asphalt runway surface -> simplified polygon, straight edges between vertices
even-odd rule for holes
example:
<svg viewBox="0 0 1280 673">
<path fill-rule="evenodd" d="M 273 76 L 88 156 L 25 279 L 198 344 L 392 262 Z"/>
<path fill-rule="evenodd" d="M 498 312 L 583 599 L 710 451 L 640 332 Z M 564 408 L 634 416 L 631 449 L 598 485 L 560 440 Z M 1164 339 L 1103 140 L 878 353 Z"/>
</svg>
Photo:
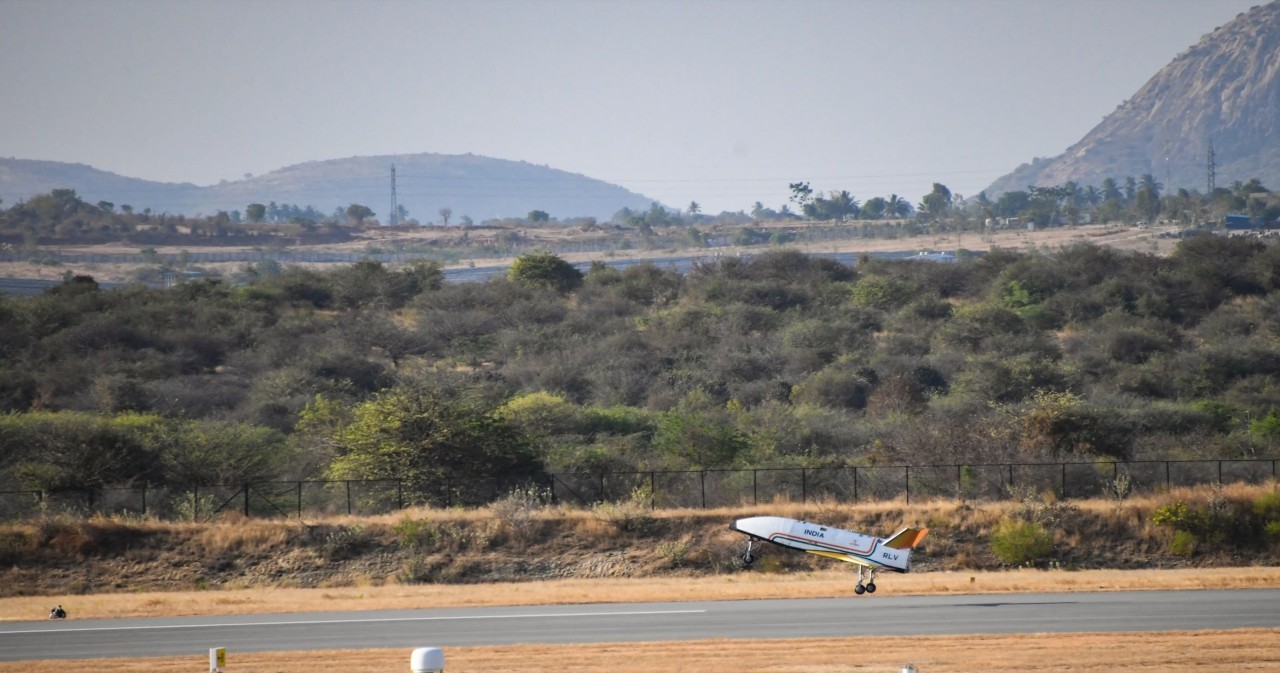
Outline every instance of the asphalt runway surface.
<svg viewBox="0 0 1280 673">
<path fill-rule="evenodd" d="M 660 641 L 722 638 L 765 639 L 828 637 L 1196 630 L 1280 626 L 1280 590 L 1243 590 L 1235 591 L 1167 591 L 894 597 L 654 603 L 439 609 L 135 619 L 12 622 L 0 624 L 0 660 L 141 657 L 206 653 L 211 647 L 225 647 L 231 652 L 574 643 Z"/>
</svg>

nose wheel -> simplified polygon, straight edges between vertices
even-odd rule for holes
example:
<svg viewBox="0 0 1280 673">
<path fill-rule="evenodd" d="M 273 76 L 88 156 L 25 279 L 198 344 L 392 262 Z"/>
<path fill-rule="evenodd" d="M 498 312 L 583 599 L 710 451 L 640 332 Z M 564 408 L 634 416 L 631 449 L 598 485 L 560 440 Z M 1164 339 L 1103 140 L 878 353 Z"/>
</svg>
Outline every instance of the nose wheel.
<svg viewBox="0 0 1280 673">
<path fill-rule="evenodd" d="M 750 568 L 756 559 L 752 551 L 753 545 L 753 540 L 749 539 L 748 538 L 746 550 L 740 558 L 744 568 Z"/>
</svg>

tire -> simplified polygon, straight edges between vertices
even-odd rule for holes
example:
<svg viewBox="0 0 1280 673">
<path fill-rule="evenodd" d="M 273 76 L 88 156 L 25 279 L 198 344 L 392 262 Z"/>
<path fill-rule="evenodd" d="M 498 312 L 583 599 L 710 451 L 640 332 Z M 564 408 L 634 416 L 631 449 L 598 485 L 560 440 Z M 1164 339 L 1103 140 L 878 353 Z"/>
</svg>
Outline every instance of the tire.
<svg viewBox="0 0 1280 673">
<path fill-rule="evenodd" d="M 875 593 L 876 589 L 876 585 L 874 583 L 870 583 L 866 585 L 866 589 L 867 593 Z"/>
<path fill-rule="evenodd" d="M 867 588 L 860 584 L 855 586 L 854 591 L 855 594 L 860 596 L 864 594 L 867 590 Z"/>
<path fill-rule="evenodd" d="M 744 566 L 751 566 L 756 560 L 753 554 L 747 553 L 741 559 Z"/>
</svg>

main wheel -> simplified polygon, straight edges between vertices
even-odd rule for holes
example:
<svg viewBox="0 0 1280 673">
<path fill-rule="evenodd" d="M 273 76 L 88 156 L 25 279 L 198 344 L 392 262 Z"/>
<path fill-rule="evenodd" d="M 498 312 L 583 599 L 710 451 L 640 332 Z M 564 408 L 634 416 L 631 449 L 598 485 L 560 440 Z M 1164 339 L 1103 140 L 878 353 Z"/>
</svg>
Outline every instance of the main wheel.
<svg viewBox="0 0 1280 673">
<path fill-rule="evenodd" d="M 875 583 L 870 583 L 866 585 L 866 589 L 867 593 L 873 593 L 876 591 L 876 587 Z"/>
<path fill-rule="evenodd" d="M 868 589 L 861 584 L 855 585 L 854 591 L 856 595 L 863 595 Z"/>
</svg>

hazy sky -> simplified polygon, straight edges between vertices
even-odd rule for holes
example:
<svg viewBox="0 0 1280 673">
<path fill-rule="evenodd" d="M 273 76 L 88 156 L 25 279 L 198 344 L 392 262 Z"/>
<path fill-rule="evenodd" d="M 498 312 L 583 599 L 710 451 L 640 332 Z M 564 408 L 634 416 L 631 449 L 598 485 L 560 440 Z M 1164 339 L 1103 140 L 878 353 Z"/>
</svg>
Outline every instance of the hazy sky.
<svg viewBox="0 0 1280 673">
<path fill-rule="evenodd" d="M 815 190 L 847 189 L 860 199 L 897 192 L 916 202 L 936 180 L 970 196 L 1024 161 L 1063 152 L 1181 51 L 1261 0 L 883 0 L 711 1 L 707 0 L 405 1 L 0 0 L 0 156 L 78 162 L 133 177 L 208 185 L 311 160 L 415 152 L 472 153 L 545 165 L 613 182 L 680 208 L 696 199 L 707 213 L 785 203 L 788 182 L 809 181 Z"/>
</svg>

